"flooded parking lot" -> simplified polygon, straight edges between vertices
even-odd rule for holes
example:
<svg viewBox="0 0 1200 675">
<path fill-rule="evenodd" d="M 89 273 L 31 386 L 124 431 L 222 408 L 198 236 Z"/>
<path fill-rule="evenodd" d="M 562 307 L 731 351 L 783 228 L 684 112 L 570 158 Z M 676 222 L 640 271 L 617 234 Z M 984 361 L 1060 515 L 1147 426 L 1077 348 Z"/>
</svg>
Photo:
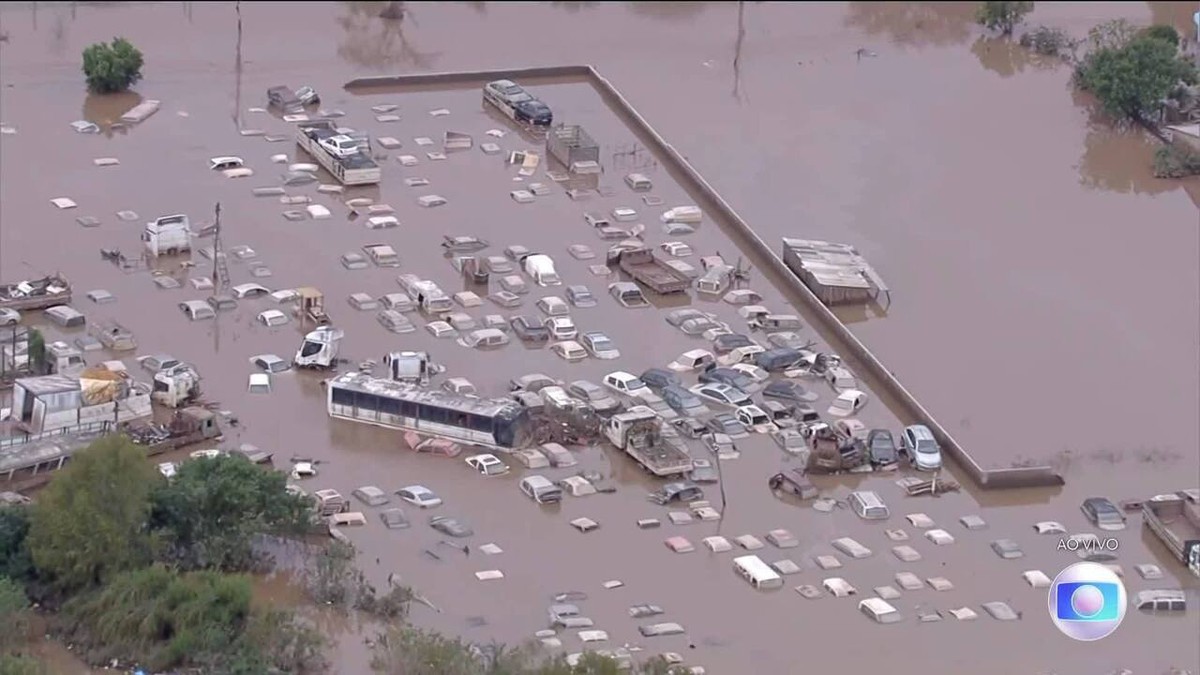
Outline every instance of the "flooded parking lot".
<svg viewBox="0 0 1200 675">
<path fill-rule="evenodd" d="M 174 305 L 206 292 L 155 289 L 147 273 L 123 274 L 96 254 L 102 246 L 135 251 L 143 220 L 180 211 L 202 221 L 220 201 L 226 245 L 249 244 L 274 272 L 263 284 L 276 288 L 312 284 L 322 289 L 351 358 L 376 358 L 395 347 L 419 347 L 492 394 L 510 377 L 535 370 L 570 379 L 658 365 L 701 343 L 667 326 L 658 310 L 623 310 L 604 295 L 606 282 L 566 255 L 566 245 L 583 242 L 603 251 L 581 214 L 621 206 L 638 208 L 651 242 L 666 241 L 655 219 L 660 208 L 691 202 L 586 84 L 533 86 L 565 121 L 580 123 L 598 140 L 613 196 L 576 203 L 559 194 L 520 205 L 510 198 L 515 170 L 474 148 L 431 162 L 413 139 L 454 129 L 485 143 L 487 128 L 511 130 L 499 143 L 507 150 L 533 146 L 480 104 L 478 89 L 350 95 L 338 88 L 349 70 L 306 54 L 272 54 L 260 37 L 269 30 L 293 39 L 345 8 L 300 9 L 282 25 L 251 4 L 242 7 L 247 35 L 238 103 L 229 17 L 199 5 L 185 16 L 177 5 L 86 11 L 96 22 L 86 31 L 63 9 L 40 13 L 39 43 L 27 44 L 11 26 L 31 17 L 6 10 L 1 118 L 19 133 L 3 137 L 0 266 L 5 281 L 60 269 L 81 292 L 104 287 L 119 299 L 112 306 L 75 302 L 93 318 L 116 317 L 136 332 L 143 352 L 168 351 L 197 364 L 209 399 L 237 411 L 244 424 L 231 440 L 325 460 L 307 488 L 430 484 L 447 499 L 442 511 L 471 521 L 475 543 L 496 542 L 501 555 L 457 554 L 419 521 L 410 531 L 386 532 L 375 520 L 351 533 L 375 582 L 394 571 L 429 597 L 443 612 L 415 611 L 419 623 L 481 639 L 519 640 L 542 627 L 552 592 L 587 591 L 583 609 L 618 644 L 635 641 L 654 651 L 679 651 L 715 672 L 735 672 L 750 659 L 787 671 L 798 619 L 815 645 L 866 629 L 901 673 L 964 665 L 985 672 L 1010 672 L 1013 666 L 978 659 L 1052 634 L 1043 595 L 1019 578 L 1025 568 L 1054 573 L 1074 558 L 1032 532 L 1031 523 L 1051 517 L 1083 530 L 1077 502 L 1093 493 L 1121 497 L 1175 489 L 1178 475 L 1196 475 L 1194 351 L 1195 296 L 1195 208 L 1183 193 L 1142 178 L 1136 167 L 1115 178 L 1107 161 L 1086 158 L 1089 193 L 1069 170 L 1032 193 L 1076 216 L 1049 219 L 1050 205 L 978 207 L 991 197 L 976 187 L 1029 180 L 994 140 L 952 123 L 870 106 L 883 79 L 941 62 L 963 83 L 988 77 L 964 47 L 973 29 L 966 21 L 931 10 L 934 20 L 921 21 L 945 47 L 887 52 L 860 67 L 851 54 L 866 36 L 887 34 L 892 19 L 861 8 L 817 8 L 814 18 L 835 27 L 815 51 L 806 96 L 828 98 L 850 71 L 863 80 L 840 109 L 801 106 L 794 91 L 768 85 L 788 59 L 762 25 L 777 8 L 752 6 L 739 103 L 728 102 L 729 58 L 688 42 L 655 65 L 666 73 L 695 72 L 696 99 L 670 95 L 638 73 L 649 52 L 610 55 L 586 41 L 545 60 L 594 61 L 769 241 L 792 234 L 855 242 L 898 291 L 888 319 L 854 324 L 854 329 L 964 444 L 992 448 L 1001 462 L 1077 449 L 1063 491 L 905 499 L 891 476 L 820 483 L 838 497 L 859 485 L 879 491 L 894 511 L 886 526 L 862 522 L 846 510 L 825 514 L 773 498 L 764 482 L 787 460 L 766 437 L 745 441 L 741 458 L 724 464 L 725 520 L 638 531 L 633 522 L 667 511 L 642 500 L 649 483 L 621 456 L 588 450 L 583 463 L 615 472 L 619 492 L 567 500 L 558 511 L 537 508 L 516 490 L 517 476 L 479 480 L 459 460 L 411 455 L 392 434 L 326 419 L 318 377 L 279 375 L 269 398 L 246 394 L 247 357 L 268 351 L 289 357 L 301 338 L 295 324 L 268 330 L 252 323 L 265 301 L 248 301 L 215 323 L 187 324 Z M 443 234 L 472 234 L 492 241 L 488 256 L 515 242 L 554 254 L 567 283 L 586 283 L 601 299 L 600 307 L 573 312 L 580 327 L 608 330 L 623 353 L 621 361 L 570 363 L 516 346 L 477 352 L 420 332 L 397 339 L 345 301 L 350 292 L 399 292 L 392 270 L 345 271 L 337 256 L 381 239 L 397 247 L 404 271 L 432 277 L 453 293 L 454 272 L 437 247 Z M 277 197 L 251 197 L 251 187 L 278 184 L 274 153 L 296 154 L 290 124 L 247 108 L 262 105 L 265 88 L 288 80 L 316 85 L 347 126 L 403 142 L 384 162 L 384 185 L 365 194 L 395 207 L 401 228 L 376 233 L 347 218 L 341 197 L 293 187 L 333 211 L 332 219 L 286 222 Z M 350 12 L 341 56 L 358 67 L 425 68 L 479 67 L 477 48 L 437 46 L 461 30 L 500 35 L 523 20 L 499 7 L 417 7 L 420 26 L 399 42 Z M 1103 258 L 1103 238 L 1126 242 L 1117 213 L 1132 221 L 1161 223 L 1170 273 L 1165 312 L 1092 294 L 1104 283 L 1076 281 L 1062 266 L 1085 224 L 1091 255 Z M 78 111 L 77 46 L 108 35 L 122 20 L 153 66 L 140 92 L 165 103 L 157 115 L 124 134 L 75 135 L 68 123 L 80 117 L 104 124 L 133 104 L 89 101 Z M 1152 672 L 1196 663 L 1194 612 L 1180 621 L 1132 614 L 1118 633 L 1098 646 L 1055 643 L 1018 666 L 1032 672 L 1096 672 L 1121 665 Z M 841 575 L 866 595 L 900 569 L 951 579 L 955 590 L 910 592 L 895 603 L 909 616 L 900 626 L 870 627 L 848 599 L 805 600 L 789 587 Z M 756 594 L 730 572 L 733 553 L 710 554 L 699 541 L 708 535 L 764 534 L 781 526 L 800 537 L 799 549 L 758 551 L 767 561 L 790 557 L 805 569 L 775 594 Z M 1000 89 L 976 85 L 1011 117 L 1026 97 L 1060 97 L 1061 126 L 1022 130 L 1021 142 L 1068 163 L 1079 138 L 1078 117 L 1057 73 L 1030 72 Z M 713 7 L 678 16 L 631 18 L 624 9 L 528 10 L 556 26 L 582 15 L 631 27 L 630 41 L 667 29 L 732 33 L 728 9 Z M 917 603 L 942 609 L 1007 599 L 1025 619 L 916 625 Z M 625 609 L 643 601 L 660 605 L 689 631 L 687 636 L 641 639 Z M 1173 575 L 1182 571 L 1136 526 L 1121 535 L 1121 563 L 1158 562 Z M 811 561 L 840 536 L 854 536 L 875 554 L 823 573 Z M 135 26 L 158 18 L 205 57 L 166 56 Z M 650 174 L 666 204 L 649 209 L 618 182 L 627 169 Z M 857 670 L 880 666 L 878 653 L 813 651 L 802 658 Z M 920 510 L 958 539 L 937 547 L 900 519 Z M 699 255 L 734 252 L 713 222 L 687 238 Z M 924 559 L 901 566 L 883 529 L 904 526 Z M 206 168 L 210 156 L 243 156 L 256 175 L 230 180 Z M 365 658 L 359 637 L 346 636 L 339 657 L 342 672 L 362 672 Z M 1015 537 L 1027 553 L 1020 562 L 997 558 L 987 544 L 1000 537 Z M 953 134 L 989 160 L 957 172 Z M 916 631 L 930 632 L 949 652 L 909 649 Z M 787 119 L 744 125 L 750 110 L 788 110 Z M 375 122 L 370 105 L 399 104 L 400 122 Z M 898 424 L 872 401 L 861 418 L 897 430 Z M 991 525 L 986 531 L 966 531 L 957 518 L 978 511 Z M 677 556 L 662 541 L 678 533 L 699 550 Z M 598 520 L 600 529 L 581 535 L 566 523 L 579 515 Z M 287 135 L 279 144 L 237 134 L 240 127 Z M 1131 656 L 1149 631 L 1167 649 Z M 721 303 L 696 303 L 736 324 L 735 307 Z M 493 38 L 480 37 L 508 61 L 528 62 Z M 753 278 L 768 307 L 780 305 L 778 291 Z M 449 204 L 426 210 L 415 198 L 433 192 Z M 474 571 L 502 569 L 504 580 L 476 582 Z M 64 195 L 80 206 L 57 212 L 47 201 Z M 230 262 L 234 284 L 249 280 L 245 264 Z M 1046 398 L 1057 386 L 1070 386 L 1075 401 Z M 1073 28 L 1107 17 L 1062 17 Z M 847 147 L 859 147 L 866 166 L 847 161 Z M 429 188 L 409 188 L 403 177 L 427 177 Z M 394 157 L 411 152 L 422 161 L 403 168 Z M 118 167 L 93 167 L 93 158 L 118 157 Z M 1061 328 L 1065 303 L 1080 327 Z M 100 218 L 98 228 L 80 228 L 75 216 Z M 1123 185 L 1139 196 L 1095 193 Z M 1151 405 L 1148 391 L 1179 392 Z M 72 101 L 57 118 L 43 106 Z M 370 64 L 369 46 L 391 57 Z M 574 635 L 562 636 L 568 651 L 581 647 Z M 1108 147 L 1103 131 L 1085 147 Z M 122 209 L 140 214 L 132 223 L 116 217 Z M 904 97 L 935 84 L 914 82 Z M 939 246 L 936 267 L 922 254 Z M 1095 419 L 1137 419 L 1127 426 Z M 1057 385 L 1037 379 L 1053 371 Z"/>
</svg>

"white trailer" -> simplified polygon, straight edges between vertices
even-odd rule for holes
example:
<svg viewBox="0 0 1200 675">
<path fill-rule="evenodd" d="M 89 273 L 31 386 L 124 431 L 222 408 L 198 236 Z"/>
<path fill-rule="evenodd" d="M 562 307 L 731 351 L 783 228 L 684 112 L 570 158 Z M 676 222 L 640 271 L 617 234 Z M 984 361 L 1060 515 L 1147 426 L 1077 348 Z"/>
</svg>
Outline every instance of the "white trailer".
<svg viewBox="0 0 1200 675">
<path fill-rule="evenodd" d="M 344 185 L 363 185 L 378 184 L 381 180 L 381 168 L 370 156 L 369 152 L 364 150 L 339 157 L 330 152 L 321 142 L 341 135 L 332 122 L 325 120 L 298 124 L 297 129 L 297 143 L 306 151 L 317 160 L 319 164 Z"/>
</svg>

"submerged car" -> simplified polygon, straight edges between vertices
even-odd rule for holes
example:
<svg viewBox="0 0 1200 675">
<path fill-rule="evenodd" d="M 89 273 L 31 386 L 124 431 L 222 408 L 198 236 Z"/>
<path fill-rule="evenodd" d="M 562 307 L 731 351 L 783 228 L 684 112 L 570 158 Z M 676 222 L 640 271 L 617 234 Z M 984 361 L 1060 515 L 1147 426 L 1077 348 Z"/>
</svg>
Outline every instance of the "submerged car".
<svg viewBox="0 0 1200 675">
<path fill-rule="evenodd" d="M 1123 530 L 1126 526 L 1126 517 L 1112 501 L 1106 498 L 1098 497 L 1086 498 L 1081 505 L 1081 509 L 1085 516 L 1099 529 L 1109 531 Z"/>
<path fill-rule="evenodd" d="M 615 346 L 612 341 L 605 333 L 597 331 L 590 331 L 584 333 L 581 337 L 580 341 L 583 345 L 594 358 L 605 360 L 612 360 L 620 357 L 620 352 Z"/>
<path fill-rule="evenodd" d="M 544 343 L 549 341 L 551 337 L 550 330 L 543 325 L 540 319 L 531 316 L 519 315 L 512 318 L 510 322 L 513 331 L 520 340 L 529 343 Z"/>
<path fill-rule="evenodd" d="M 505 474 L 509 472 L 509 466 L 494 455 L 485 453 L 471 456 L 466 458 L 465 462 L 472 468 L 484 476 L 496 476 Z"/>
<path fill-rule="evenodd" d="M 892 433 L 885 429 L 872 429 L 867 436 L 866 443 L 871 464 L 884 465 L 896 462 L 898 457 L 898 452 Z"/>
<path fill-rule="evenodd" d="M 430 527 L 442 533 L 452 537 L 459 538 L 468 537 L 474 534 L 473 529 L 466 523 L 455 518 L 444 516 L 432 516 L 429 520 Z"/>
<path fill-rule="evenodd" d="M 570 395 L 586 402 L 598 413 L 606 413 L 618 411 L 621 404 L 601 386 L 586 380 L 578 380 L 569 384 L 566 389 Z"/>
<path fill-rule="evenodd" d="M 442 504 L 442 499 L 427 487 L 419 485 L 411 485 L 396 491 L 396 493 L 403 501 L 421 508 L 430 508 L 438 506 Z"/>
</svg>

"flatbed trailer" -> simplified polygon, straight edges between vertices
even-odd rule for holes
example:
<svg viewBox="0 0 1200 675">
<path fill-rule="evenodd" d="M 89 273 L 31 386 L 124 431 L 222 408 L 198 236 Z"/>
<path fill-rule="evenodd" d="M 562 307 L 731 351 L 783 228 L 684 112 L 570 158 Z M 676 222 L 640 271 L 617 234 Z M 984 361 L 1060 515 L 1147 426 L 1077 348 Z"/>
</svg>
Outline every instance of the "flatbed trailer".
<svg viewBox="0 0 1200 675">
<path fill-rule="evenodd" d="M 348 186 L 380 184 L 382 173 L 380 166 L 371 157 L 368 150 L 361 150 L 356 154 L 344 157 L 335 156 L 319 144 L 320 140 L 338 135 L 337 126 L 327 119 L 297 124 L 297 143 L 323 167 L 341 183 Z"/>
<path fill-rule="evenodd" d="M 693 467 L 691 457 L 686 448 L 661 435 L 661 421 L 650 409 L 629 411 L 614 415 L 604 424 L 603 433 L 616 447 L 622 450 L 650 473 L 658 477 L 675 477 L 691 471 Z"/>
<path fill-rule="evenodd" d="M 637 282 L 660 294 L 684 293 L 691 285 L 691 279 L 685 274 L 675 269 L 654 255 L 653 250 L 644 247 L 619 252 L 618 258 L 619 267 Z"/>
<path fill-rule="evenodd" d="M 1190 489 L 1148 500 L 1142 504 L 1143 522 L 1166 546 L 1175 558 L 1191 571 L 1195 576 L 1200 576 L 1200 489 Z"/>
<path fill-rule="evenodd" d="M 39 310 L 70 303 L 72 297 L 71 284 L 61 275 L 51 275 L 40 279 L 0 284 L 0 308 L 22 311 Z"/>
</svg>

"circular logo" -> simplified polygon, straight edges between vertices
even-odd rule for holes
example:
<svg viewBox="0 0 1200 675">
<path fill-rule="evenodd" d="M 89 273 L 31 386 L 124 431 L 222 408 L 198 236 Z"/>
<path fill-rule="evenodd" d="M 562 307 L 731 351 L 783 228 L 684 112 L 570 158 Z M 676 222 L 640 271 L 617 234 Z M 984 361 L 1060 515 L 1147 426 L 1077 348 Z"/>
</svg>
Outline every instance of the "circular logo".
<svg viewBox="0 0 1200 675">
<path fill-rule="evenodd" d="M 1048 601 L 1048 607 L 1051 618 L 1058 629 L 1067 636 L 1079 641 L 1093 641 L 1101 639 L 1114 632 L 1124 618 L 1128 602 L 1126 590 L 1121 580 L 1113 571 L 1101 564 L 1084 562 L 1071 565 L 1057 575 L 1050 587 Z"/>
</svg>

